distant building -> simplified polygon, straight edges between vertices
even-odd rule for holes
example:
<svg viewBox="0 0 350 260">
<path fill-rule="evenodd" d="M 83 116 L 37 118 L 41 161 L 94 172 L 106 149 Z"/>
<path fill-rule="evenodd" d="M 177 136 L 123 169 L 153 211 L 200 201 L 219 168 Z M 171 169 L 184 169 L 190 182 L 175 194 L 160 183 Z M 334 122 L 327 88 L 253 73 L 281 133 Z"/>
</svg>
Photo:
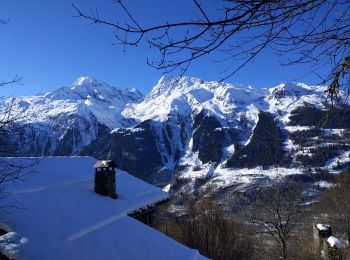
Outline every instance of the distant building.
<svg viewBox="0 0 350 260">
<path fill-rule="evenodd" d="M 347 247 L 343 240 L 340 239 L 332 235 L 332 229 L 330 225 L 326 224 L 319 223 L 313 226 L 314 231 L 314 235 L 315 249 L 319 258 L 327 260 L 328 259 L 346 259 L 342 257 L 343 252 L 343 249 Z"/>
</svg>

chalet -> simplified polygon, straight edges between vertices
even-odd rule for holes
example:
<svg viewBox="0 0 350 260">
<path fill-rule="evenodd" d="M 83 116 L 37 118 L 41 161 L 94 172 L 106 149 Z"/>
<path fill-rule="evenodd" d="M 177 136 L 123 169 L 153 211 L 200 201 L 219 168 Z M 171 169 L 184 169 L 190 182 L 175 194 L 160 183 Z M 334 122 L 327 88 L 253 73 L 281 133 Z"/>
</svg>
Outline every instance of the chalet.
<svg viewBox="0 0 350 260">
<path fill-rule="evenodd" d="M 318 252 L 320 258 L 325 259 L 346 259 L 342 257 L 343 252 L 344 254 L 343 249 L 347 247 L 346 243 L 343 240 L 336 237 L 332 235 L 332 229 L 330 225 L 326 224 L 319 223 L 313 226 L 314 232 L 314 236 L 315 246 L 316 252 Z"/>
<path fill-rule="evenodd" d="M 92 157 L 46 157 L 40 159 L 35 171 L 26 176 L 26 179 L 8 187 L 11 194 L 2 201 L 3 205 L 15 205 L 16 207 L 7 209 L 8 213 L 0 215 L 0 221 L 6 224 L 7 233 L 0 237 L 0 252 L 12 259 L 91 259 L 147 259 L 168 259 L 206 259 L 196 250 L 188 248 L 130 216 L 151 210 L 158 203 L 168 199 L 168 194 L 159 188 L 144 182 L 120 170 L 115 171 L 115 165 L 110 161 L 97 162 Z M 19 159 L 10 158 L 11 163 L 19 163 Z"/>
</svg>

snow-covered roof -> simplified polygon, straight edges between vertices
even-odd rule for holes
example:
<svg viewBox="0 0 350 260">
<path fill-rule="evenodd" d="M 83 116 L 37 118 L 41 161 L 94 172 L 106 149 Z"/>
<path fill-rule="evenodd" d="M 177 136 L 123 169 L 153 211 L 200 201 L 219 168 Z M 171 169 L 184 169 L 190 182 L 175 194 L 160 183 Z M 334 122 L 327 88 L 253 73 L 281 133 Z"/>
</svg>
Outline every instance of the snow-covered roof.
<svg viewBox="0 0 350 260">
<path fill-rule="evenodd" d="M 338 248 L 338 249 L 346 247 L 346 243 L 342 240 L 337 238 L 338 237 L 330 236 L 327 240 L 328 244 L 333 248 Z"/>
<path fill-rule="evenodd" d="M 116 179 L 118 199 L 114 200 L 108 197 L 96 194 L 93 190 L 93 167 L 96 160 L 90 157 L 48 157 L 38 159 L 39 163 L 35 171 L 26 177 L 16 185 L 7 188 L 14 190 L 6 199 L 1 201 L 2 205 L 13 205 L 17 207 L 6 209 L 10 214 L 1 214 L 1 220 L 15 232 L 19 247 L 18 254 L 22 259 L 153 259 L 203 259 L 197 250 L 190 249 L 127 215 L 130 212 L 168 198 L 168 194 L 159 188 L 144 182 L 118 169 Z M 16 248 L 16 243 L 11 242 L 11 249 Z M 7 159 L 17 163 L 19 159 Z"/>
<path fill-rule="evenodd" d="M 21 246 L 27 242 L 27 238 L 19 236 L 16 232 L 8 232 L 0 237 L 0 252 L 1 252 L 9 258 L 12 259 L 18 259 L 19 257 L 18 253 Z"/>
</svg>

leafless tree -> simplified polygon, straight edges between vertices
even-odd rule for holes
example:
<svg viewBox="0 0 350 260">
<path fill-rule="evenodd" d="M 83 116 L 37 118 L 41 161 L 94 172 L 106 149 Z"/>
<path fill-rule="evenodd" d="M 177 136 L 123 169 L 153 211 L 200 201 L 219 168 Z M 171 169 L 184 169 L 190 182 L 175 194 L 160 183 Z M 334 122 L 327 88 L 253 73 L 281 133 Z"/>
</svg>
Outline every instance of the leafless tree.
<svg viewBox="0 0 350 260">
<path fill-rule="evenodd" d="M 118 0 L 114 3 L 125 12 L 127 20 L 112 21 L 101 18 L 96 8 L 86 12 L 74 5 L 78 17 L 82 17 L 94 24 L 100 24 L 108 26 L 114 30 L 117 42 L 125 46 L 137 46 L 144 42 L 148 43 L 151 48 L 156 48 L 161 55 L 159 59 L 146 61 L 152 66 L 167 72 L 177 69 L 183 74 L 192 62 L 212 53 L 215 61 L 227 61 L 235 64 L 235 67 L 228 68 L 221 80 L 227 79 L 243 67 L 265 49 L 269 47 L 275 50 L 277 54 L 283 56 L 281 61 L 284 65 L 306 63 L 312 67 L 311 72 L 315 73 L 320 76 L 320 83 L 330 85 L 327 92 L 333 99 L 338 97 L 340 88 L 345 87 L 349 92 L 350 58 L 349 48 L 350 28 L 350 2 L 346 0 L 283 0 L 279 1 L 271 0 L 222 0 L 216 2 L 219 15 L 212 15 L 206 9 L 206 1 L 194 0 L 187 3 L 197 9 L 198 15 L 188 20 L 180 17 L 178 22 L 171 22 L 159 23 L 146 27 L 138 17 L 134 17 L 126 2 Z M 323 67 L 327 67 L 328 73 L 319 75 L 319 71 Z M 237 65 L 236 60 L 242 61 Z"/>
<path fill-rule="evenodd" d="M 17 85 L 21 83 L 21 77 L 20 77 L 17 75 L 15 75 L 15 76 L 8 80 L 0 80 L 0 87 L 3 87 L 7 85 Z M 0 18 L 0 25 L 3 25 L 8 23 L 9 19 Z"/>
<path fill-rule="evenodd" d="M 33 159 L 27 159 L 22 157 L 23 150 L 19 142 L 26 135 L 30 132 L 28 127 L 24 126 L 21 122 L 26 116 L 25 110 L 19 106 L 16 98 L 11 99 L 6 99 L 1 101 L 0 110 L 0 199 L 7 196 L 7 185 L 20 180 L 24 180 L 24 177 L 31 173 L 34 168 L 37 164 L 37 160 Z M 19 159 L 13 160 L 3 157 L 20 157 Z M 8 206 L 1 205 L 0 209 L 3 209 Z"/>
<path fill-rule="evenodd" d="M 260 238 L 264 239 L 264 237 L 269 239 L 277 245 L 279 257 L 286 259 L 290 258 L 290 247 L 294 232 L 299 228 L 302 227 L 302 223 L 303 213 L 300 208 L 301 198 L 302 200 L 301 192 L 296 187 L 289 185 L 280 188 L 277 184 L 273 184 L 271 188 L 267 191 L 262 192 L 258 197 L 255 203 L 250 210 L 248 219 L 252 226 L 252 232 Z M 268 251 L 272 251 L 271 247 Z"/>
<path fill-rule="evenodd" d="M 21 157 L 22 150 L 18 142 L 28 131 L 23 126 L 20 122 L 22 120 L 26 117 L 25 111 L 19 106 L 16 98 L 4 99 L 0 100 L 0 157 Z M 37 161 L 32 159 L 21 159 L 14 161 L 12 161 L 7 158 L 0 158 L 0 199 L 6 197 L 7 195 L 6 187 L 8 183 L 21 180 L 32 171 L 37 164 Z M 21 84 L 21 78 L 17 75 L 8 80 L 0 81 L 0 87 L 11 87 Z M 0 24 L 7 24 L 8 19 L 0 19 Z M 6 207 L 11 205 L 1 205 L 0 208 L 2 210 Z"/>
<path fill-rule="evenodd" d="M 0 100 L 0 111 L 0 199 L 4 198 L 10 195 L 9 191 L 7 188 L 8 184 L 17 182 L 18 181 L 24 181 L 27 175 L 31 174 L 38 162 L 36 159 L 24 158 L 22 154 L 24 150 L 19 141 L 25 137 L 30 131 L 29 126 L 24 126 L 21 122 L 26 116 L 25 110 L 20 107 L 16 99 L 12 98 L 13 99 Z M 15 205 L 8 205 L 0 204 L 0 210 L 4 211 L 8 207 L 12 207 Z M 17 157 L 16 161 L 6 157 Z"/>
<path fill-rule="evenodd" d="M 205 196 L 198 199 L 189 199 L 185 205 L 184 210 L 180 216 L 167 214 L 166 222 L 161 221 L 162 225 L 158 227 L 160 230 L 189 247 L 198 249 L 201 254 L 214 259 L 251 259 L 254 253 L 251 239 L 246 235 L 243 224 L 239 222 L 237 217 L 233 214 L 225 211 L 223 206 L 218 203 L 212 196 L 212 193 L 207 193 Z"/>
<path fill-rule="evenodd" d="M 326 213 L 333 227 L 337 230 L 344 235 L 350 244 L 350 177 L 349 172 L 345 172 L 337 176 L 334 186 L 328 190 L 326 192 L 322 198 L 318 206 L 319 213 Z"/>
</svg>

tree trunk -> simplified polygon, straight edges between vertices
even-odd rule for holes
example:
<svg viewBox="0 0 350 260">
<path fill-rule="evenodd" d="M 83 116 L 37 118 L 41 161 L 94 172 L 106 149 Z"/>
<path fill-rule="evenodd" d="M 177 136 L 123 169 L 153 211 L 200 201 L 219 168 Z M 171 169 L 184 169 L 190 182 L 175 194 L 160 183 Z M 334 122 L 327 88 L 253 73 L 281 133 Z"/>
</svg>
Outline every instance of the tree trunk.
<svg viewBox="0 0 350 260">
<path fill-rule="evenodd" d="M 282 258 L 285 260 L 287 259 L 287 246 L 285 241 L 282 241 Z"/>
</svg>

